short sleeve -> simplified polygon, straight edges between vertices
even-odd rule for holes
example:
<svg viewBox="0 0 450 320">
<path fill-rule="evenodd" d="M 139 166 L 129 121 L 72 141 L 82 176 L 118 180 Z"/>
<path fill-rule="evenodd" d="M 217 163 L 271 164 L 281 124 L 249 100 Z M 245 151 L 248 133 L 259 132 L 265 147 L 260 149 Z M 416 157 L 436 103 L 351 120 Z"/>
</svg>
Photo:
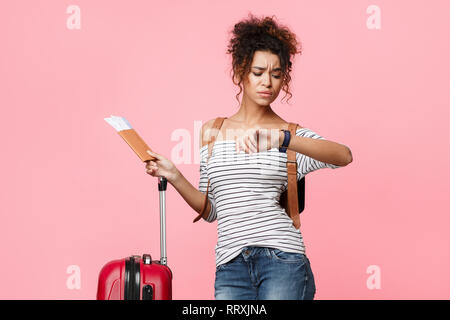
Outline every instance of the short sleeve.
<svg viewBox="0 0 450 320">
<path fill-rule="evenodd" d="M 202 193 L 206 193 L 206 189 L 208 184 L 208 179 L 207 172 L 206 159 L 208 152 L 208 148 L 206 147 L 202 147 L 200 151 L 200 170 L 199 189 Z M 217 219 L 216 206 L 215 202 L 214 195 L 211 188 L 211 182 L 209 188 L 208 193 L 208 197 L 211 205 L 211 209 L 206 220 L 204 217 L 203 219 L 208 222 L 212 222 L 216 220 Z"/>
<path fill-rule="evenodd" d="M 296 159 L 298 166 L 298 175 L 297 179 L 299 180 L 307 174 L 316 170 L 324 168 L 328 168 L 335 169 L 343 166 L 338 166 L 333 164 L 327 163 L 317 160 L 305 155 L 300 153 L 296 153 Z M 307 128 L 300 128 L 302 129 L 297 129 L 296 134 L 298 136 L 316 139 L 320 139 L 324 140 L 326 139 L 315 132 Z"/>
</svg>

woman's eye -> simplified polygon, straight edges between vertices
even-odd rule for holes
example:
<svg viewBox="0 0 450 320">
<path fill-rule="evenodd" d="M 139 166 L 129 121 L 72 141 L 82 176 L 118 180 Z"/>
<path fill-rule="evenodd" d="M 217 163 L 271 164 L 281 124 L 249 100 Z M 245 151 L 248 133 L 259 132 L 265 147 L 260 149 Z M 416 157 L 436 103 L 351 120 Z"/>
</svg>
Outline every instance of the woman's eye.
<svg viewBox="0 0 450 320">
<path fill-rule="evenodd" d="M 256 76 L 261 76 L 262 74 L 261 72 L 260 74 L 252 73 Z M 276 76 L 274 75 L 275 78 L 278 79 L 282 76 Z"/>
</svg>

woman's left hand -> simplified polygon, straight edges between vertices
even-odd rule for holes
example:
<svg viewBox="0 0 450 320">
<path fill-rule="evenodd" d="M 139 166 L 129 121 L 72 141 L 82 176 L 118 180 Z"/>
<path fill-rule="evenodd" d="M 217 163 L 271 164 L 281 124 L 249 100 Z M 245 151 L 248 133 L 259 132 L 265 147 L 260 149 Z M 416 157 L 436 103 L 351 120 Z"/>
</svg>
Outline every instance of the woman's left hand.
<svg viewBox="0 0 450 320">
<path fill-rule="evenodd" d="M 236 140 L 236 152 L 238 153 L 242 150 L 247 153 L 262 152 L 269 150 L 273 148 L 279 148 L 282 142 L 279 141 L 283 138 L 284 140 L 284 134 L 281 130 L 277 129 L 249 129 L 244 136 L 240 137 Z"/>
</svg>

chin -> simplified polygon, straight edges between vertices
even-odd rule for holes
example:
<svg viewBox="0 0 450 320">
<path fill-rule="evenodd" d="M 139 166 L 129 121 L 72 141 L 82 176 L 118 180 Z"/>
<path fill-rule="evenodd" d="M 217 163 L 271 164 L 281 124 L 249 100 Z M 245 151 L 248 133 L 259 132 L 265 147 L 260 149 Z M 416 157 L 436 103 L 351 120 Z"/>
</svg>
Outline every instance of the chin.
<svg viewBox="0 0 450 320">
<path fill-rule="evenodd" d="M 258 99 L 259 102 L 260 100 L 260 104 L 265 105 L 270 105 L 270 103 L 274 100 L 270 99 L 271 100 L 267 99 L 261 98 L 263 99 Z"/>
</svg>

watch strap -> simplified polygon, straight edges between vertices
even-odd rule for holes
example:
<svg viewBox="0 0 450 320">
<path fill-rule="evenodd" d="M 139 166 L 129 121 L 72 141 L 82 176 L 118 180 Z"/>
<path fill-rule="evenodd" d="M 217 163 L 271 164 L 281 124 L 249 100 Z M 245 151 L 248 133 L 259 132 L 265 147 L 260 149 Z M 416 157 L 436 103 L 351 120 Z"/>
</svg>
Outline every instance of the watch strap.
<svg viewBox="0 0 450 320">
<path fill-rule="evenodd" d="M 280 152 L 282 152 L 286 153 L 288 145 L 289 145 L 291 137 L 291 133 L 290 130 L 281 129 L 284 133 L 284 139 L 282 144 L 280 148 L 279 149 Z"/>
</svg>

